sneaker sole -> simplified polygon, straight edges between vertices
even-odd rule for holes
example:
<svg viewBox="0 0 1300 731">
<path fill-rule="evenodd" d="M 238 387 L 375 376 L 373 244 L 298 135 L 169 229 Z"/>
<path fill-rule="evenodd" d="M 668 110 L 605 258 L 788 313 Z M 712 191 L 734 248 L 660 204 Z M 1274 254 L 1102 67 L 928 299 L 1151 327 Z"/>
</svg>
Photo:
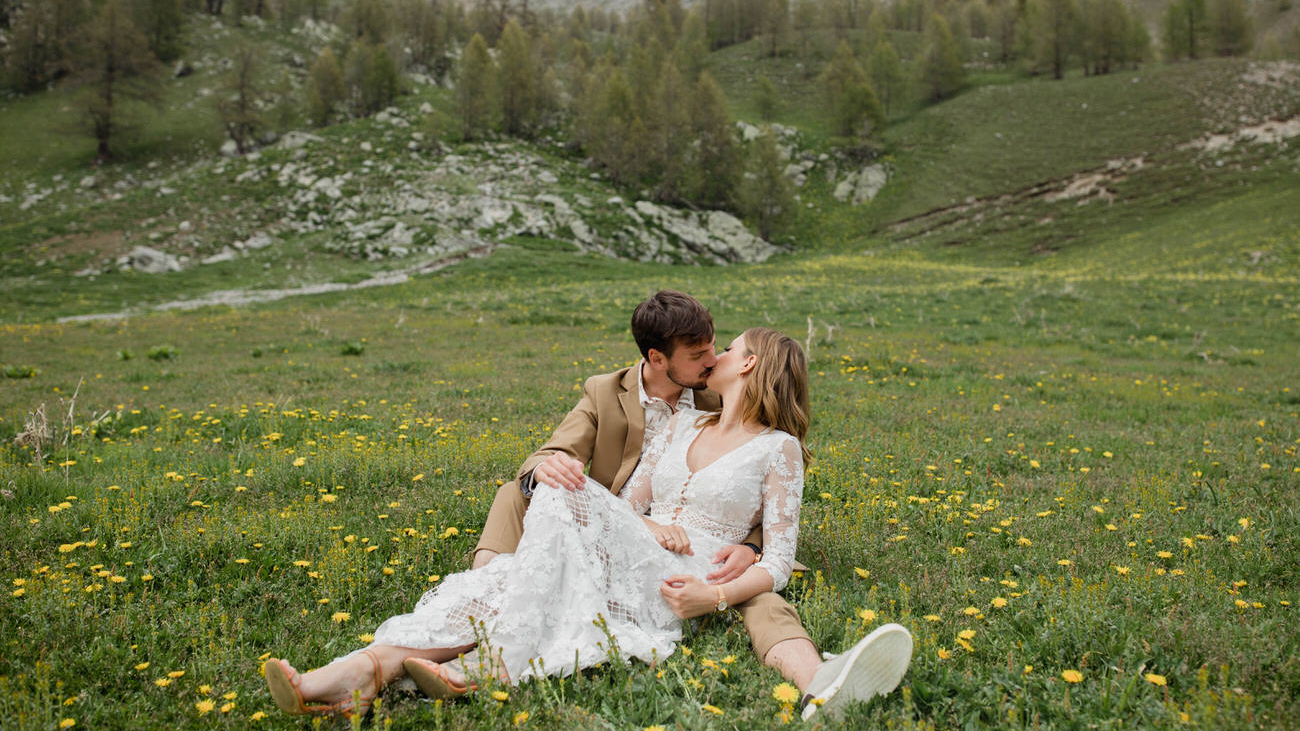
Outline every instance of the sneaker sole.
<svg viewBox="0 0 1300 731">
<path fill-rule="evenodd" d="M 820 695 L 827 700 L 820 706 L 810 703 L 803 709 L 802 718 L 806 721 L 818 712 L 836 715 L 852 701 L 868 701 L 876 696 L 889 693 L 898 686 L 906 672 L 912 655 L 913 643 L 910 633 L 901 625 L 890 623 L 877 628 L 849 650 L 849 659 L 837 677 Z"/>
</svg>

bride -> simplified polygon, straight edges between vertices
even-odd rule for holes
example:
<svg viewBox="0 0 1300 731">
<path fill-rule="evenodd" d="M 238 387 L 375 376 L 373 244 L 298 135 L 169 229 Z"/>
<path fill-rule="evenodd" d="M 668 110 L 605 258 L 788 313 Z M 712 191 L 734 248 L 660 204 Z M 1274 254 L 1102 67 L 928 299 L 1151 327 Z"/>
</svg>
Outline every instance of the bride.
<svg viewBox="0 0 1300 731">
<path fill-rule="evenodd" d="M 645 454 L 635 475 L 617 497 L 591 481 L 581 490 L 539 489 L 531 500 L 519 549 L 480 568 L 447 577 L 440 586 L 423 595 L 412 612 L 390 618 L 375 631 L 373 643 L 320 669 L 300 674 L 286 660 L 269 659 L 263 667 L 271 695 L 284 712 L 364 714 L 386 684 L 407 674 L 431 697 L 453 697 L 475 687 L 455 658 L 479 648 L 494 674 L 512 685 L 535 675 L 563 675 L 607 661 L 613 643 L 621 656 L 652 662 L 668 657 L 681 637 L 682 620 L 716 611 L 786 585 L 794 562 L 809 419 L 807 366 L 799 344 L 773 330 L 755 327 L 738 336 L 718 358 L 707 385 L 722 397 L 722 412 L 680 411 Z M 738 579 L 712 586 L 703 579 L 713 568 L 708 560 L 724 545 L 739 543 L 761 521 L 765 551 Z"/>
</svg>

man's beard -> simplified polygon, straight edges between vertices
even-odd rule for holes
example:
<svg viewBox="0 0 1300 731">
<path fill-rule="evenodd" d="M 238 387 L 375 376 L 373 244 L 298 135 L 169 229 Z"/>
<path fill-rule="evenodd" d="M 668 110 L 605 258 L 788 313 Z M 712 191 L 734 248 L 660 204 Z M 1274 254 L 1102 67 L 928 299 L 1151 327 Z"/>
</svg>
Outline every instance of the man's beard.
<svg viewBox="0 0 1300 731">
<path fill-rule="evenodd" d="M 683 388 L 700 389 L 706 387 L 707 377 L 712 369 L 706 369 L 699 377 L 697 381 L 692 382 L 684 378 L 677 370 L 670 366 L 667 371 L 668 378 L 675 384 Z"/>
</svg>

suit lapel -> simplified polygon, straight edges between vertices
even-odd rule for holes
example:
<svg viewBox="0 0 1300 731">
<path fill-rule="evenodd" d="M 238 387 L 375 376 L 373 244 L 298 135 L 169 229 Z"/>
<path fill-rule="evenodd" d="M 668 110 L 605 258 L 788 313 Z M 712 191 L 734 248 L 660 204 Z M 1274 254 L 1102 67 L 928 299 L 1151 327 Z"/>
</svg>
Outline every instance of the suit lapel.
<svg viewBox="0 0 1300 731">
<path fill-rule="evenodd" d="M 644 408 L 640 404 L 637 382 L 640 363 L 626 371 L 620 383 L 621 389 L 619 401 L 627 422 L 626 438 L 619 470 L 611 490 L 617 494 L 639 462 L 643 446 L 645 422 Z"/>
</svg>

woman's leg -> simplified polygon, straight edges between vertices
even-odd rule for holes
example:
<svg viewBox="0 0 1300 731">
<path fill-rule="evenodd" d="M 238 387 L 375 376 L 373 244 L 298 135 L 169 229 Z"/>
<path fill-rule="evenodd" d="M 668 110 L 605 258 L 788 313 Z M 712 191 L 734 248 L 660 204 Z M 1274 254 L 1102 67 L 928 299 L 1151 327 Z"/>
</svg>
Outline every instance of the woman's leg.
<svg viewBox="0 0 1300 731">
<path fill-rule="evenodd" d="M 354 690 L 359 692 L 363 698 L 375 695 L 386 685 L 403 676 L 405 672 L 402 665 L 403 660 L 409 657 L 417 657 L 440 662 L 445 662 L 473 649 L 474 645 L 452 648 L 415 649 L 390 645 L 376 645 L 368 648 L 379 665 L 380 688 L 375 688 L 375 664 L 362 653 L 301 675 L 299 691 L 305 701 L 327 704 L 341 703 L 351 699 Z"/>
</svg>

